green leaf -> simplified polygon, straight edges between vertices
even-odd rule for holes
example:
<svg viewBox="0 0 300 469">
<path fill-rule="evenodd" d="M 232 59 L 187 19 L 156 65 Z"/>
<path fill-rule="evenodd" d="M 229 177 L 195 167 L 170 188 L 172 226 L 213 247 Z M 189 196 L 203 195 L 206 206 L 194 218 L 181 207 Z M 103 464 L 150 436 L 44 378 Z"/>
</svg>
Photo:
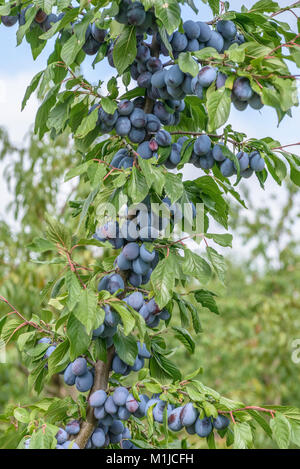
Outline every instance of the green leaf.
<svg viewBox="0 0 300 469">
<path fill-rule="evenodd" d="M 75 60 L 78 54 L 81 50 L 84 43 L 84 38 L 82 39 L 78 39 L 77 35 L 73 34 L 64 44 L 61 51 L 61 57 L 64 62 L 65 62 L 66 66 L 70 66 Z"/>
<path fill-rule="evenodd" d="M 136 358 L 138 353 L 138 349 L 136 339 L 131 335 L 125 336 L 121 331 L 117 331 L 117 332 L 113 337 L 114 344 L 115 346 L 116 352 L 121 359 L 126 363 L 131 366 L 134 364 Z"/>
<path fill-rule="evenodd" d="M 202 306 L 207 308 L 212 312 L 216 314 L 220 314 L 216 303 L 214 298 L 215 294 L 207 290 L 200 289 L 196 291 L 194 291 L 194 295 L 197 302 L 201 304 Z"/>
<path fill-rule="evenodd" d="M 79 176 L 87 172 L 88 167 L 94 163 L 92 160 L 89 160 L 69 170 L 66 175 L 64 179 L 65 182 L 77 176 Z"/>
<path fill-rule="evenodd" d="M 30 415 L 26 409 L 25 408 L 17 407 L 19 408 L 15 408 L 13 414 L 16 419 L 17 420 L 22 423 L 26 423 L 25 424 L 30 422 Z"/>
<path fill-rule="evenodd" d="M 32 4 L 31 6 L 29 6 L 25 13 L 25 17 L 26 21 L 24 25 L 20 26 L 17 32 L 17 45 L 20 45 L 26 33 L 29 29 L 35 18 L 37 10 Z"/>
<path fill-rule="evenodd" d="M 224 247 L 232 247 L 232 241 L 233 237 L 232 235 L 228 233 L 222 234 L 216 234 L 206 233 L 205 236 L 206 238 L 211 239 L 216 243 Z"/>
<path fill-rule="evenodd" d="M 275 2 L 271 0 L 260 0 L 251 7 L 251 10 L 254 11 L 258 12 L 259 11 L 263 13 L 266 12 L 275 12 L 279 10 L 280 8 L 277 2 Z"/>
<path fill-rule="evenodd" d="M 152 164 L 152 160 L 146 160 L 138 157 L 139 164 L 142 170 L 144 176 L 149 189 L 150 189 L 152 186 L 159 196 L 161 195 L 165 184 L 165 176 L 163 172 L 162 168 Z"/>
<path fill-rule="evenodd" d="M 156 0 L 154 4 L 155 11 L 155 15 L 161 22 L 170 35 L 175 29 L 179 27 L 181 20 L 181 13 L 179 5 L 177 0 L 168 0 L 167 2 L 164 0 Z"/>
<path fill-rule="evenodd" d="M 284 449 L 288 449 L 290 443 L 291 435 L 291 428 L 288 420 L 283 414 L 277 413 L 276 412 L 276 416 L 270 421 L 270 425 L 273 435 L 274 438 L 279 448 Z"/>
<path fill-rule="evenodd" d="M 29 249 L 33 251 L 42 253 L 43 252 L 52 251 L 56 251 L 57 249 L 57 247 L 51 242 L 46 239 L 37 237 L 35 237 L 32 242 L 27 246 L 28 248 Z"/>
<path fill-rule="evenodd" d="M 55 449 L 57 444 L 55 436 L 58 430 L 58 427 L 50 425 L 48 422 L 47 424 L 43 425 L 42 424 L 42 428 L 35 430 L 31 436 L 29 449 Z"/>
<path fill-rule="evenodd" d="M 117 105 L 115 101 L 108 97 L 104 97 L 102 98 L 101 99 L 101 103 L 103 110 L 109 114 L 113 114 L 116 109 L 117 109 Z"/>
<path fill-rule="evenodd" d="M 22 102 L 21 111 L 22 109 L 22 112 L 26 105 L 28 100 L 32 94 L 36 89 L 40 81 L 41 77 L 44 72 L 45 71 L 41 71 L 35 75 L 31 81 L 30 85 L 27 88 Z"/>
<path fill-rule="evenodd" d="M 222 88 L 208 93 L 207 102 L 207 110 L 209 119 L 208 130 L 210 131 L 214 131 L 226 123 L 229 117 L 231 104 L 231 91 L 226 88 Z"/>
<path fill-rule="evenodd" d="M 198 74 L 199 70 L 199 67 L 197 63 L 193 58 L 190 52 L 183 52 L 179 54 L 178 60 L 178 64 L 180 68 L 184 73 L 188 73 L 194 77 Z"/>
<path fill-rule="evenodd" d="M 187 247 L 184 252 L 184 261 L 182 265 L 183 274 L 195 277 L 200 283 L 207 283 L 211 276 L 211 270 L 209 265 L 204 259 L 194 252 L 190 251 Z"/>
<path fill-rule="evenodd" d="M 133 203 L 138 203 L 142 202 L 145 198 L 149 191 L 144 175 L 135 167 L 132 168 L 132 169 L 130 178 L 128 182 L 128 193 L 129 197 L 131 197 Z"/>
<path fill-rule="evenodd" d="M 47 234 L 49 239 L 54 243 L 56 243 L 65 248 L 70 248 L 71 240 L 70 234 L 64 225 L 58 221 L 48 214 L 45 214 L 45 219 L 47 223 Z"/>
<path fill-rule="evenodd" d="M 69 339 L 70 343 L 70 360 L 73 361 L 79 356 L 86 353 L 90 343 L 90 338 L 86 332 L 85 328 L 77 318 L 72 314 L 69 319 L 67 325 L 67 335 Z"/>
<path fill-rule="evenodd" d="M 165 356 L 155 352 L 151 358 L 150 361 L 150 372 L 153 377 L 157 376 L 155 370 L 155 364 L 165 376 L 173 379 L 174 381 L 181 380 L 181 374 L 177 367 L 167 358 Z"/>
<path fill-rule="evenodd" d="M 217 276 L 222 283 L 224 283 L 225 279 L 226 266 L 225 262 L 224 257 L 212 248 L 207 246 L 206 250 L 210 262 Z"/>
<path fill-rule="evenodd" d="M 136 56 L 136 35 L 134 26 L 129 26 L 124 29 L 118 38 L 114 45 L 113 54 L 113 58 L 114 64 L 117 70 L 120 75 L 126 70 L 128 66 L 132 64 Z"/>
<path fill-rule="evenodd" d="M 79 299 L 81 294 L 82 289 L 78 279 L 74 272 L 72 272 L 70 268 L 66 273 L 65 278 L 66 286 L 68 291 L 68 295 L 67 306 L 70 312 L 72 311 L 75 305 Z"/>
<path fill-rule="evenodd" d="M 181 178 L 181 175 L 168 172 L 165 175 L 165 191 L 167 195 L 170 199 L 172 204 L 173 203 L 175 202 L 182 196 L 184 188 Z"/>
<path fill-rule="evenodd" d="M 291 429 L 291 442 L 300 447 L 300 423 L 298 422 L 296 422 L 291 419 L 289 421 Z"/>
<path fill-rule="evenodd" d="M 172 297 L 172 293 L 174 289 L 175 284 L 174 269 L 174 262 L 176 262 L 176 257 L 170 253 L 170 255 L 161 261 L 154 270 L 151 276 L 151 281 L 155 294 L 155 298 L 160 308 L 162 308 L 169 302 Z"/>
<path fill-rule="evenodd" d="M 48 363 L 49 375 L 52 375 L 64 370 L 68 364 L 69 362 L 69 356 L 68 352 L 69 348 L 69 344 L 68 340 L 66 340 L 58 345 L 50 356 L 48 360 Z"/>
<path fill-rule="evenodd" d="M 91 131 L 95 128 L 97 123 L 98 117 L 98 109 L 94 109 L 91 113 L 82 120 L 81 123 L 77 129 L 75 135 L 76 138 L 83 138 Z M 99 133 L 100 135 L 100 131 L 99 129 Z"/>
<path fill-rule="evenodd" d="M 135 319 L 132 315 L 130 311 L 120 302 L 115 301 L 110 304 L 113 309 L 115 309 L 120 316 L 123 324 L 125 337 L 126 336 L 128 336 L 130 332 L 134 329 L 135 323 Z"/>
<path fill-rule="evenodd" d="M 54 105 L 56 101 L 56 96 L 58 92 L 60 84 L 55 86 L 53 86 L 47 94 L 43 102 L 40 106 L 36 114 L 34 132 L 39 134 L 39 137 L 42 138 L 45 133 L 49 130 L 46 124 L 48 119 L 50 110 Z"/>
<path fill-rule="evenodd" d="M 246 422 L 242 422 L 244 423 L 237 423 L 233 426 L 234 430 L 234 448 L 237 449 L 246 449 L 251 447 L 253 438 L 251 428 Z"/>
<path fill-rule="evenodd" d="M 81 293 L 77 303 L 73 311 L 73 313 L 85 328 L 88 334 L 90 334 L 92 330 L 97 327 L 98 311 L 100 308 L 97 303 L 98 303 L 97 295 L 92 289 L 86 288 L 81 290 Z"/>
<path fill-rule="evenodd" d="M 188 351 L 190 354 L 194 353 L 195 349 L 195 343 L 193 339 L 187 330 L 182 328 L 176 327 L 172 327 L 172 329 L 176 332 L 175 336 L 185 347 Z"/>
<path fill-rule="evenodd" d="M 186 302 L 186 304 L 191 314 L 193 327 L 197 335 L 198 334 L 203 331 L 202 330 L 201 323 L 200 324 L 199 314 L 196 308 L 192 303 Z"/>
<path fill-rule="evenodd" d="M 251 416 L 260 426 L 271 439 L 272 437 L 272 431 L 268 423 L 265 419 L 259 412 L 253 410 L 249 410 L 247 411 Z"/>
</svg>

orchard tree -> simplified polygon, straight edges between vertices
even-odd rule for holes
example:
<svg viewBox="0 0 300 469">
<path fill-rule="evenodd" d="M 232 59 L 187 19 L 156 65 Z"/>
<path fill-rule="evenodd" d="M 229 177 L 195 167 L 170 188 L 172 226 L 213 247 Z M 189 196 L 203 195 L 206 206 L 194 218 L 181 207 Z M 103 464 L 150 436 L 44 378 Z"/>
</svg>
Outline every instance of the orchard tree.
<svg viewBox="0 0 300 469">
<path fill-rule="evenodd" d="M 300 186 L 300 158 L 269 137 L 258 140 L 236 131 L 227 123 L 231 105 L 243 112 L 249 106 L 258 112 L 264 105 L 274 107 L 280 123 L 298 103 L 296 82 L 287 65 L 288 61 L 299 64 L 300 36 L 280 20 L 280 14 L 295 9 L 299 2 L 283 9 L 274 1 L 260 0 L 248 10 L 243 6 L 240 12 L 231 11 L 228 2 L 208 1 L 214 18 L 207 22 L 192 0 L 86 1 L 34 1 L 1 3 L 0 12 L 2 24 L 7 27 L 17 26 L 17 44 L 27 40 L 35 60 L 50 39 L 55 38 L 54 49 L 48 59 L 47 67 L 34 76 L 25 93 L 22 109 L 36 89 L 42 102 L 37 112 L 34 129 L 38 139 L 56 139 L 65 134 L 72 134 L 72 163 L 65 177 L 66 181 L 79 176 L 85 187 L 85 197 L 76 197 L 66 206 L 76 221 L 75 230 L 45 210 L 43 217 L 47 224 L 46 237 L 35 237 L 29 247 L 37 262 L 59 265 L 58 276 L 49 280 L 41 293 L 39 307 L 29 315 L 13 306 L 13 298 L 0 297 L 6 308 L 0 323 L 2 338 L 8 343 L 15 340 L 29 373 L 29 384 L 39 394 L 54 375 L 62 374 L 66 386 L 76 387 L 79 398 L 47 398 L 27 406 L 10 406 L 2 420 L 8 421 L 8 433 L 18 448 L 84 449 L 95 448 L 166 448 L 178 446 L 178 432 L 183 431 L 182 448 L 191 437 L 194 442 L 206 438 L 208 448 L 215 448 L 215 436 L 224 438 L 228 447 L 252 448 L 258 425 L 283 448 L 299 444 L 300 412 L 297 408 L 231 401 L 200 381 L 201 367 L 186 376 L 169 357 L 175 352 L 166 345 L 165 334 L 180 342 L 190 354 L 196 354 L 194 336 L 201 332 L 200 313 L 203 306 L 215 314 L 219 313 L 215 295 L 205 286 L 212 276 L 225 283 L 225 261 L 214 245 L 231 246 L 232 236 L 227 232 L 230 196 L 244 206 L 237 187 L 241 179 L 255 177 L 263 188 L 267 177 L 272 177 L 280 186 L 287 174 L 295 185 Z M 100 71 L 102 61 L 107 60 L 113 72 L 104 91 L 103 80 L 93 85 L 81 74 L 80 67 L 87 54 L 94 56 L 93 66 Z M 95 254 L 109 244 L 115 254 L 91 263 L 81 263 L 77 253 L 85 249 Z M 187 164 L 194 165 L 197 178 L 183 182 L 182 173 L 170 170 L 181 169 Z M 196 13 L 198 20 L 181 22 L 181 7 L 185 4 Z M 201 255 L 189 248 L 189 238 L 205 244 Z M 217 234 L 210 231 L 211 220 L 216 221 L 226 232 Z M 172 324 L 172 315 L 179 310 L 181 326 Z M 46 153 L 41 164 L 47 165 Z"/>
</svg>

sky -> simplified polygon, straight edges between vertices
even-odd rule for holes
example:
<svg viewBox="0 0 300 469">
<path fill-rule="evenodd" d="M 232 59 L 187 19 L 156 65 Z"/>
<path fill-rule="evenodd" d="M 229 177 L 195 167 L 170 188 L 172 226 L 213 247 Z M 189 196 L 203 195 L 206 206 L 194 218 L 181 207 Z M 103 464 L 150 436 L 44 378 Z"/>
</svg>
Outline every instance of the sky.
<svg viewBox="0 0 300 469">
<path fill-rule="evenodd" d="M 29 101 L 24 111 L 21 113 L 21 102 L 26 89 L 35 73 L 46 67 L 47 58 L 53 47 L 53 43 L 49 42 L 39 57 L 33 62 L 29 44 L 24 42 L 16 48 L 16 27 L 7 28 L 0 24 L 0 126 L 4 126 L 8 130 L 10 137 L 14 143 L 21 144 L 23 139 L 34 119 L 38 104 L 37 99 L 33 96 Z M 277 128 L 277 116 L 274 110 L 265 106 L 260 113 L 248 108 L 246 112 L 239 112 L 232 107 L 229 121 L 235 130 L 241 131 L 254 138 L 261 138 L 270 136 L 284 144 L 296 143 L 299 139 L 300 108 L 294 108 L 293 113 L 293 119 L 287 118 Z M 266 192 L 261 191 L 254 177 L 247 181 L 254 200 L 258 205 L 273 204 L 274 216 L 278 213 L 277 204 L 285 201 L 283 192 L 275 202 L 271 198 L 271 193 L 276 189 L 276 185 L 270 181 L 266 183 Z M 82 69 L 84 74 L 89 81 L 96 82 L 100 79 L 105 81 L 112 74 L 113 70 L 107 63 L 98 63 L 93 71 L 91 64 L 93 58 L 87 57 L 84 62 Z M 183 19 L 196 19 L 208 22 L 211 18 L 210 9 L 199 0 L 194 3 L 199 7 L 200 13 L 196 16 L 188 6 L 182 9 Z M 0 215 L 10 218 L 9 214 L 5 213 L 5 206 L 10 199 L 2 174 L 3 166 L 0 162 L 0 198 L 1 202 Z M 252 0 L 246 0 L 242 2 L 234 0 L 229 3 L 232 9 L 240 10 L 242 4 L 249 8 L 256 2 Z M 188 164 L 184 171 L 184 178 L 195 178 L 195 168 Z M 295 18 L 289 13 L 285 13 L 280 16 L 281 21 L 288 21 L 296 29 Z M 284 7 L 293 2 L 286 0 L 279 0 L 279 6 Z M 294 147 L 294 152 L 299 152 L 299 147 Z M 236 248 L 241 249 L 237 241 Z M 300 8 L 297 13 L 300 17 Z"/>
</svg>

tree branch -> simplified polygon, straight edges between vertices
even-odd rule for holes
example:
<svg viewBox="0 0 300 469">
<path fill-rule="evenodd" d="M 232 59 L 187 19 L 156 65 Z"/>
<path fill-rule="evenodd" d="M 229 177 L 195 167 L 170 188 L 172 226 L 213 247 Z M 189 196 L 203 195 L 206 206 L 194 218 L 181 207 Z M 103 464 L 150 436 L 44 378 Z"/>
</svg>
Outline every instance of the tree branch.
<svg viewBox="0 0 300 469">
<path fill-rule="evenodd" d="M 114 355 L 114 348 L 113 346 L 108 349 L 107 354 L 107 362 L 100 361 L 100 360 L 96 362 L 95 367 L 94 384 L 92 389 L 91 394 L 98 390 L 102 389 L 106 391 L 108 385 L 109 375 L 112 359 Z M 75 440 L 80 449 L 84 449 L 89 439 L 96 427 L 98 422 L 94 416 L 94 409 L 89 405 L 87 409 L 86 420 L 82 423 L 80 431 Z"/>
</svg>

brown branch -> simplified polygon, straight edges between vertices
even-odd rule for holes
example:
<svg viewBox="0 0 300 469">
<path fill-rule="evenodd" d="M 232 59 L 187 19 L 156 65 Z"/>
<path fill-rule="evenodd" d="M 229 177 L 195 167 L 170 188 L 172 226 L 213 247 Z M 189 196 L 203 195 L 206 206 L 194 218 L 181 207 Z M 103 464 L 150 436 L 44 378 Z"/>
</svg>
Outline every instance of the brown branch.
<svg viewBox="0 0 300 469">
<path fill-rule="evenodd" d="M 91 394 L 98 390 L 102 389 L 106 391 L 108 386 L 109 375 L 111 364 L 113 358 L 114 352 L 114 348 L 113 346 L 108 349 L 107 354 L 107 362 L 100 361 L 100 360 L 96 362 L 95 367 L 94 385 L 91 391 Z M 97 419 L 94 416 L 94 409 L 90 406 L 88 406 L 86 416 L 86 420 L 81 424 L 81 429 L 75 440 L 75 441 L 81 449 L 84 449 L 88 441 L 96 427 L 98 423 Z"/>
<path fill-rule="evenodd" d="M 293 10 L 291 9 L 296 8 L 300 6 L 300 2 L 298 1 L 293 4 L 286 7 L 281 8 L 279 11 L 272 13 L 271 18 L 276 16 L 287 11 L 290 11 L 291 13 L 295 13 L 291 11 Z M 296 14 L 295 16 L 298 18 Z"/>
<path fill-rule="evenodd" d="M 32 321 L 28 321 L 17 309 L 13 307 L 11 303 L 4 297 L 0 295 L 0 301 L 1 301 L 7 304 L 12 310 L 9 314 L 8 312 L 9 315 L 14 314 L 15 314 L 23 320 L 25 322 L 22 324 L 17 329 L 28 325 L 33 327 L 39 331 L 39 332 L 43 332 L 49 335 L 51 335 L 51 331 L 46 329 L 45 329 L 36 323 Z M 12 335 L 17 331 L 15 330 Z M 10 339 L 12 337 L 11 335 Z"/>
</svg>

